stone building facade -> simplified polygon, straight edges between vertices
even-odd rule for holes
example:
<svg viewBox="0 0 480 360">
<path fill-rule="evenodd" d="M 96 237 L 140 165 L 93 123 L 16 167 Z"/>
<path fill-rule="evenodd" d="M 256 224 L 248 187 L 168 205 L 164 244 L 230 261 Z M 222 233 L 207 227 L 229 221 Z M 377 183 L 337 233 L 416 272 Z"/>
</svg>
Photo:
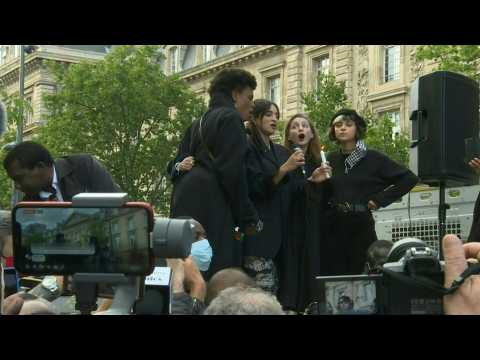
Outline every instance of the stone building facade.
<svg viewBox="0 0 480 360">
<path fill-rule="evenodd" d="M 166 74 L 177 74 L 187 82 L 193 91 L 208 101 L 207 89 L 212 78 L 222 69 L 228 67 L 238 67 L 252 72 L 257 78 L 258 86 L 255 92 L 255 98 L 268 98 L 278 103 L 281 110 L 281 119 L 286 120 L 295 113 L 303 111 L 302 94 L 314 88 L 317 72 L 328 72 L 335 75 L 337 80 L 345 82 L 347 98 L 354 108 L 361 111 L 367 107 L 376 113 L 387 113 L 395 123 L 397 131 L 409 129 L 409 90 L 412 83 L 418 76 L 432 71 L 432 64 L 425 65 L 415 61 L 416 45 L 163 45 L 162 50 L 165 56 L 162 65 Z M 41 97 L 55 90 L 56 86 L 45 65 L 47 60 L 74 63 L 84 60 L 100 60 L 109 50 L 112 45 L 38 45 L 36 51 L 26 56 L 25 67 L 25 98 L 32 103 L 34 113 L 26 119 L 25 131 L 27 135 L 44 120 L 45 110 Z M 0 45 L 0 89 L 10 94 L 18 91 L 19 66 L 18 45 Z"/>
<path fill-rule="evenodd" d="M 46 61 L 56 61 L 66 63 L 77 63 L 84 60 L 91 61 L 100 60 L 109 50 L 112 45 L 36 45 L 35 51 L 25 56 L 25 70 L 24 95 L 26 100 L 31 103 L 33 110 L 31 114 L 26 114 L 25 123 L 24 122 L 26 138 L 39 125 L 44 121 L 45 109 L 42 99 L 44 95 L 55 91 L 56 85 L 46 66 Z M 0 92 L 5 92 L 7 95 L 18 94 L 19 88 L 19 67 L 20 69 L 19 45 L 0 45 Z"/>
<path fill-rule="evenodd" d="M 432 71 L 432 64 L 417 63 L 415 57 L 416 45 L 169 45 L 164 47 L 165 60 L 165 71 L 169 74 L 176 73 L 188 82 L 193 91 L 208 100 L 207 90 L 209 83 L 218 71 L 227 67 L 238 67 L 252 72 L 257 78 L 258 86 L 254 94 L 255 98 L 268 98 L 278 103 L 281 110 L 281 119 L 285 120 L 294 114 L 303 111 L 302 94 L 314 89 L 317 72 L 328 72 L 335 75 L 337 80 L 345 82 L 347 98 L 354 108 L 361 111 L 367 108 L 378 114 L 387 113 L 395 123 L 396 131 L 409 130 L 409 90 L 412 83 L 418 76 Z"/>
</svg>

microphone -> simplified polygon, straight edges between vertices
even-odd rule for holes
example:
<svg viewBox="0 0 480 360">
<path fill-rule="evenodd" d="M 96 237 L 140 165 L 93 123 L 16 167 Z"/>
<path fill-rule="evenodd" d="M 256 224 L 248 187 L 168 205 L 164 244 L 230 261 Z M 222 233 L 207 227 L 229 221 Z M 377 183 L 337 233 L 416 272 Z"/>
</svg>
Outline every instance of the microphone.
<svg viewBox="0 0 480 360">
<path fill-rule="evenodd" d="M 294 143 L 293 148 L 294 151 L 298 150 L 301 150 L 303 153 L 303 151 L 300 147 L 299 145 L 295 145 Z M 301 167 L 302 174 L 305 176 L 306 176 L 305 166 L 303 164 Z"/>
</svg>

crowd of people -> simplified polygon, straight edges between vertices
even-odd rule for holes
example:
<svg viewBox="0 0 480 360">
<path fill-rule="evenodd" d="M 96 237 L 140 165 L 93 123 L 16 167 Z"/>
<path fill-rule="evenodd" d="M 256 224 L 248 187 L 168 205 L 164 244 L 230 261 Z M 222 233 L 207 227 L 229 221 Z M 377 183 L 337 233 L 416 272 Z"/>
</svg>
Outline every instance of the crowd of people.
<svg viewBox="0 0 480 360">
<path fill-rule="evenodd" d="M 171 218 L 191 218 L 197 235 L 196 254 L 186 259 L 167 259 L 173 273 L 172 313 L 195 314 L 271 314 L 302 313 L 315 298 L 317 276 L 353 275 L 380 268 L 382 262 L 375 264 L 372 258 L 385 257 L 390 245 L 377 238 L 372 212 L 393 202 L 411 190 L 419 180 L 412 172 L 380 152 L 367 148 L 363 140 L 368 130 L 366 122 L 354 109 L 341 109 L 330 119 L 328 136 L 338 149 L 324 155 L 314 123 L 304 114 L 296 114 L 286 121 L 283 146 L 271 141 L 279 126 L 280 107 L 272 101 L 252 98 L 257 85 L 254 75 L 239 69 L 224 69 L 212 81 L 209 89 L 210 101 L 208 110 L 187 129 L 179 145 L 176 157 L 166 166 L 173 185 L 170 212 Z M 73 195 L 82 192 L 118 192 L 119 188 L 102 165 L 90 155 L 76 155 L 54 160 L 42 145 L 24 141 L 9 152 L 4 161 L 5 170 L 28 200 L 50 200 L 70 201 Z M 445 260 L 445 286 L 449 285 L 465 270 L 468 258 L 479 258 L 480 243 L 472 242 L 464 245 L 457 237 L 448 234 L 443 240 Z M 445 297 L 445 313 L 480 313 L 477 299 L 478 278 L 474 275 L 455 293 Z M 17 294 L 5 300 L 3 313 L 22 313 L 23 308 L 30 313 L 52 313 L 52 309 L 36 297 Z M 470 165 L 480 170 L 480 161 L 474 159 Z"/>
</svg>

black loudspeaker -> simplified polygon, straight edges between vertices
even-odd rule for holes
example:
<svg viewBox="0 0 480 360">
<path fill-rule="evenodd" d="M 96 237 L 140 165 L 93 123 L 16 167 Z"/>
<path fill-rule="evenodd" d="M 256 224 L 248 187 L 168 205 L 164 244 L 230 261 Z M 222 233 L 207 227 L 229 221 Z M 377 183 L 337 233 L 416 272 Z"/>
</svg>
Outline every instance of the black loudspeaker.
<svg viewBox="0 0 480 360">
<path fill-rule="evenodd" d="M 423 183 L 435 185 L 442 181 L 448 186 L 461 186 L 478 184 L 478 177 L 472 169 L 468 166 L 468 162 L 475 156 L 480 157 L 479 146 L 479 88 L 477 82 L 460 74 L 444 71 L 438 71 L 416 79 L 411 88 L 410 116 L 411 124 L 411 138 L 410 167 L 420 178 Z"/>
</svg>

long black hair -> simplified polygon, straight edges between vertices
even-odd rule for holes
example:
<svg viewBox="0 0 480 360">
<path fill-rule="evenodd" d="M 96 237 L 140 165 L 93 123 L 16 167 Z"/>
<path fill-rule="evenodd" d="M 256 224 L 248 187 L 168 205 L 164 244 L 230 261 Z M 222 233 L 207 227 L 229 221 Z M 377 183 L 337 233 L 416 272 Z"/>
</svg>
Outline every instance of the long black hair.
<svg viewBox="0 0 480 360">
<path fill-rule="evenodd" d="M 279 108 L 277 104 L 269 100 L 263 99 L 258 99 L 254 101 L 254 106 L 252 116 L 249 120 L 247 125 L 250 132 L 251 139 L 254 144 L 258 149 L 262 149 L 266 146 L 260 134 L 260 131 L 257 126 L 256 121 L 258 119 L 262 119 L 265 114 L 270 111 L 272 104 L 276 108 L 278 113 L 280 114 Z"/>
</svg>

